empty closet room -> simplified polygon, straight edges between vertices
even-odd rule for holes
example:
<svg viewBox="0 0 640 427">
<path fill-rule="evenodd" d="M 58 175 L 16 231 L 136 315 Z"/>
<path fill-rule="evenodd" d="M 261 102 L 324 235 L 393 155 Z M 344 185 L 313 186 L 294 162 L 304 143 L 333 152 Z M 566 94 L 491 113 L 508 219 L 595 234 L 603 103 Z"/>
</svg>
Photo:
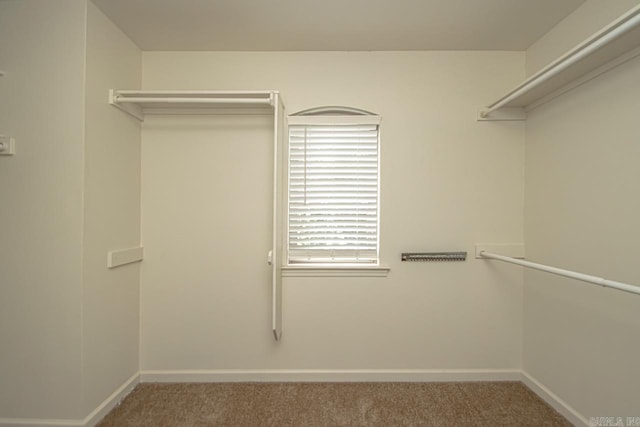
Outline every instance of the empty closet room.
<svg viewBox="0 0 640 427">
<path fill-rule="evenodd" d="M 607 0 L 300 1 L 0 0 L 0 323 L 0 426 L 96 425 L 137 386 L 153 383 L 519 383 L 573 425 L 640 425 L 640 119 L 640 3 L 635 0 Z M 315 131 L 345 137 L 349 126 L 374 149 L 358 147 L 350 167 L 367 169 L 357 193 L 329 194 L 329 202 L 314 202 L 340 186 L 311 191 Z M 370 207 L 365 220 L 345 218 L 339 249 L 308 248 L 329 226 L 323 223 L 306 235 L 297 222 L 298 196 L 311 208 L 299 217 L 317 216 L 314 206 L 334 211 Z M 335 182 L 354 179 L 337 174 Z"/>
</svg>

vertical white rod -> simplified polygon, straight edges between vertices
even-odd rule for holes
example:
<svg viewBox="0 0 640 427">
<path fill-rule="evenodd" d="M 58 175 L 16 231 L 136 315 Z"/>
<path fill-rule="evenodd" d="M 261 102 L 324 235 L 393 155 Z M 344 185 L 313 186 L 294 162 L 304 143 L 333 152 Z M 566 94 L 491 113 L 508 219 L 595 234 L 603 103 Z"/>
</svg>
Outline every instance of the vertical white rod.
<svg viewBox="0 0 640 427">
<path fill-rule="evenodd" d="M 480 251 L 479 255 L 484 258 L 493 259 L 502 261 L 550 273 L 602 286 L 616 289 L 640 295 L 640 287 L 620 282 L 613 281 L 594 276 L 554 267 L 513 258 L 484 251 Z"/>
<path fill-rule="evenodd" d="M 281 179 L 281 171 L 282 165 L 280 152 L 282 147 L 281 139 L 283 136 L 280 130 L 280 124 L 283 119 L 281 109 L 281 104 L 279 93 L 272 93 L 270 98 L 272 99 L 274 111 L 273 144 L 273 212 L 272 236 L 272 330 L 276 341 L 280 340 L 282 333 L 282 296 L 281 253 L 278 249 L 279 244 L 278 239 L 281 238 L 280 228 L 280 224 L 282 212 L 281 207 L 282 188 Z"/>
</svg>

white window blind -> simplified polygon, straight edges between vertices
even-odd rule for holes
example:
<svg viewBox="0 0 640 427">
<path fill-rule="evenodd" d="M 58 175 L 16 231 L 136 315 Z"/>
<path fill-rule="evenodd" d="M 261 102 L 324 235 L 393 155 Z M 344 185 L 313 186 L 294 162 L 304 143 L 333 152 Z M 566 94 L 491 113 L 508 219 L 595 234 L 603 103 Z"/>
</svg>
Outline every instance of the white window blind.
<svg viewBox="0 0 640 427">
<path fill-rule="evenodd" d="M 290 264 L 301 263 L 378 263 L 379 133 L 377 124 L 368 124 L 364 120 L 362 124 L 313 124 L 293 125 L 289 126 L 289 193 L 288 258 Z"/>
</svg>

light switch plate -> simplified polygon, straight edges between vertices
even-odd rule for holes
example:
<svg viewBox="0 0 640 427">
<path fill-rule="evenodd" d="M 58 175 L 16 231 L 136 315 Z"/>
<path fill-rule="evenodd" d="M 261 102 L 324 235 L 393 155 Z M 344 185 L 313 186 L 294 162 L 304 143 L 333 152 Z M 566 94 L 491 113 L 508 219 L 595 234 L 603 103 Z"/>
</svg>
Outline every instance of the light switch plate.
<svg viewBox="0 0 640 427">
<path fill-rule="evenodd" d="M 10 156 L 15 154 L 15 140 L 12 138 L 8 136 L 2 135 L 0 135 L 0 155 L 6 156 Z"/>
</svg>

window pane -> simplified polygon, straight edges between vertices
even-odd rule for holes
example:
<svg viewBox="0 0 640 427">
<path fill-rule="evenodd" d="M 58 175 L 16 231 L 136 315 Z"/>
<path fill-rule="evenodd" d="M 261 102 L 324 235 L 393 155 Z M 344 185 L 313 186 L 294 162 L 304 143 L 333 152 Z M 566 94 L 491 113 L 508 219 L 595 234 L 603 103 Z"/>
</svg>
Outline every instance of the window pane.
<svg viewBox="0 0 640 427">
<path fill-rule="evenodd" d="M 290 263 L 311 262 L 377 262 L 378 246 L 378 187 L 379 183 L 378 156 L 378 125 L 297 125 L 289 127 L 289 225 L 288 246 Z"/>
</svg>

